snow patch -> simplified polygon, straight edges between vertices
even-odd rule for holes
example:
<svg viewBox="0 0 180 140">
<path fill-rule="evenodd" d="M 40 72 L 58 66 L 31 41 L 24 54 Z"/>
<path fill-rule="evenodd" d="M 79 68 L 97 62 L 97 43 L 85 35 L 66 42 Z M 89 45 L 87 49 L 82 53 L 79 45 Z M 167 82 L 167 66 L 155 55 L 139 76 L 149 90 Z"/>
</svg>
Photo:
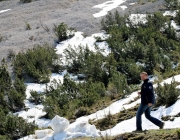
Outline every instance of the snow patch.
<svg viewBox="0 0 180 140">
<path fill-rule="evenodd" d="M 57 52 L 55 53 L 62 55 L 62 60 L 64 65 L 65 64 L 66 66 L 65 55 L 63 52 L 64 52 L 66 48 L 67 50 L 68 46 L 71 46 L 73 48 L 78 48 L 80 46 L 84 46 L 88 45 L 89 49 L 92 51 L 96 52 L 95 45 L 97 45 L 100 49 L 105 50 L 101 53 L 106 56 L 110 53 L 110 50 L 106 41 L 100 42 L 96 42 L 96 41 L 95 37 L 99 37 L 103 40 L 107 39 L 110 36 L 103 33 L 99 33 L 93 34 L 94 35 L 88 37 L 84 37 L 82 32 L 76 32 L 74 36 L 70 39 L 60 42 L 61 43 L 56 46 L 56 48 Z"/>
<path fill-rule="evenodd" d="M 176 17 L 176 15 L 178 11 L 179 10 L 174 10 L 176 11 L 165 11 L 163 14 L 163 16 L 171 16 Z"/>
<path fill-rule="evenodd" d="M 147 21 L 146 16 L 148 15 L 144 14 L 132 14 L 129 16 L 129 20 L 133 23 L 131 24 L 137 25 L 139 23 L 143 23 L 144 25 Z"/>
<path fill-rule="evenodd" d="M 92 15 L 96 18 L 104 16 L 110 11 L 116 8 L 126 1 L 127 0 L 110 0 L 112 1 L 108 1 L 104 3 L 97 5 L 96 5 L 92 8 L 96 8 L 103 9 L 99 12 Z"/>
<path fill-rule="evenodd" d="M 0 14 L 8 11 L 12 9 L 5 9 L 7 10 L 2 10 L 1 9 Z"/>
<path fill-rule="evenodd" d="M 180 26 L 176 24 L 174 20 L 171 20 L 171 26 L 176 30 L 180 30 Z"/>
<path fill-rule="evenodd" d="M 123 9 L 121 10 L 124 10 L 128 8 L 128 7 L 124 5 L 119 7 Z"/>
<path fill-rule="evenodd" d="M 137 2 L 133 3 L 129 3 L 129 5 L 133 5 L 137 3 Z"/>
<path fill-rule="evenodd" d="M 50 125 L 52 129 L 53 129 L 55 134 L 57 134 L 64 131 L 69 125 L 69 121 L 65 118 L 60 117 L 56 115 L 52 120 L 51 123 L 51 125 Z"/>
<path fill-rule="evenodd" d="M 52 138 L 53 131 L 50 129 L 45 129 L 43 130 L 37 130 L 36 129 L 35 134 L 38 139 L 41 139 L 47 137 L 47 135 L 51 135 Z"/>
</svg>

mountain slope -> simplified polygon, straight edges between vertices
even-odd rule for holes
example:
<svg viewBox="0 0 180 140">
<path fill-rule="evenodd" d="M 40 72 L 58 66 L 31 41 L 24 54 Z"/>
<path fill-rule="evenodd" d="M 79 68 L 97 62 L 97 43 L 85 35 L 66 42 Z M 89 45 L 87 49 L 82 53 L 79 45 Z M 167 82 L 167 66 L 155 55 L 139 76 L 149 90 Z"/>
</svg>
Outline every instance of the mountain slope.
<svg viewBox="0 0 180 140">
<path fill-rule="evenodd" d="M 0 43 L 0 60 L 8 55 L 10 49 L 16 53 L 20 51 L 27 50 L 28 48 L 32 48 L 35 44 L 43 44 L 44 42 L 51 43 L 53 46 L 56 38 L 53 31 L 54 24 L 58 25 L 62 22 L 65 22 L 69 27 L 73 27 L 82 32 L 86 35 L 91 35 L 89 34 L 100 32 L 101 29 L 100 22 L 103 16 L 101 17 L 94 18 L 93 15 L 103 10 L 107 12 L 108 11 L 113 11 L 118 10 L 122 15 L 125 13 L 143 13 L 157 11 L 163 8 L 163 0 L 159 0 L 154 2 L 148 2 L 147 0 L 143 0 L 143 4 L 136 0 L 122 0 L 121 4 L 114 1 L 107 3 L 102 7 L 92 8 L 98 4 L 102 4 L 106 2 L 106 0 L 85 0 L 81 1 L 75 0 L 50 0 L 52 1 L 44 0 L 39 0 L 28 3 L 23 4 L 18 1 L 20 0 L 9 0 L 0 2 L 0 11 L 8 9 L 12 9 L 6 12 L 0 13 L 0 27 L 1 35 L 3 39 Z M 31 30 L 26 30 L 27 25 L 30 25 Z M 127 7 L 125 9 L 121 6 Z"/>
</svg>

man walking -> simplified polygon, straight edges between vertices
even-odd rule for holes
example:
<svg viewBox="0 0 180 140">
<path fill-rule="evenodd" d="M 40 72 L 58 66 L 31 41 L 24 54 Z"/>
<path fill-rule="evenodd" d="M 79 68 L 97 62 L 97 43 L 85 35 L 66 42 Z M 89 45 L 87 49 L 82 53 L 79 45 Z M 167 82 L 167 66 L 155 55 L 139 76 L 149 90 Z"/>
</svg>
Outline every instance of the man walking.
<svg viewBox="0 0 180 140">
<path fill-rule="evenodd" d="M 155 104 L 155 97 L 152 83 L 150 81 L 149 83 L 148 74 L 145 72 L 141 72 L 143 73 L 140 73 L 141 80 L 145 81 L 144 82 L 141 87 L 141 92 L 138 92 L 139 95 L 141 95 L 141 103 L 138 109 L 136 116 L 136 130 L 133 132 L 138 132 L 142 131 L 142 119 L 141 117 L 143 113 L 145 113 L 145 117 L 150 121 L 156 125 L 159 126 L 160 129 L 163 129 L 164 125 L 164 122 L 162 122 L 159 120 L 155 118 L 150 115 L 152 105 Z"/>
</svg>

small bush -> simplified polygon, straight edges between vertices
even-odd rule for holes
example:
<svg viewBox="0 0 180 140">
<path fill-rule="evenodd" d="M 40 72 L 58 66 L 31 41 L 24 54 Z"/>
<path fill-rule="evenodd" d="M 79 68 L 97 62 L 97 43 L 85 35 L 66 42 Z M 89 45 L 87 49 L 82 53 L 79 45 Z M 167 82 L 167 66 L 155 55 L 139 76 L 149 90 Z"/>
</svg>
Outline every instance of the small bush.
<svg viewBox="0 0 180 140">
<path fill-rule="evenodd" d="M 97 126 L 96 127 L 101 130 L 106 130 L 112 128 L 114 125 L 115 127 L 116 121 L 114 117 L 114 116 L 109 113 L 106 117 L 106 118 L 101 119 L 97 121 Z"/>
<path fill-rule="evenodd" d="M 9 115 L 6 117 L 5 124 L 5 132 L 4 132 L 8 137 L 12 139 L 16 139 L 20 138 L 24 136 L 26 136 L 30 134 L 34 133 L 34 130 L 37 129 L 37 125 L 36 127 L 33 123 L 28 123 L 24 120 L 23 119 L 23 118 L 11 115 Z"/>
<path fill-rule="evenodd" d="M 89 109 L 90 108 L 84 107 L 80 107 L 75 114 L 76 118 L 78 118 L 82 116 L 89 115 L 90 114 Z"/>
<path fill-rule="evenodd" d="M 31 90 L 33 91 L 30 91 L 30 93 L 32 97 L 32 101 L 34 101 L 36 105 L 40 103 L 41 103 L 41 98 L 39 93 L 35 91 Z"/>
<path fill-rule="evenodd" d="M 61 23 L 61 24 L 57 26 L 55 24 L 54 26 L 54 30 L 55 34 L 58 38 L 58 41 L 63 41 L 74 36 L 74 31 L 76 30 L 72 28 L 68 28 L 67 24 L 63 23 Z"/>
<path fill-rule="evenodd" d="M 180 91 L 177 89 L 176 88 L 177 84 L 174 80 L 170 83 L 172 84 L 166 84 L 165 82 L 164 86 L 163 86 L 159 84 L 158 83 L 158 87 L 155 90 L 156 93 L 158 97 L 157 98 L 157 105 L 166 105 L 167 107 L 172 105 L 173 104 L 178 100 L 178 96 L 180 95 Z"/>
<path fill-rule="evenodd" d="M 0 43 L 3 39 L 3 37 L 0 33 Z"/>
<path fill-rule="evenodd" d="M 0 2 L 3 1 L 8 1 L 6 0 L 0 0 Z M 1 139 L 1 134 L 0 137 Z"/>
<path fill-rule="evenodd" d="M 165 0 L 165 5 L 168 9 L 172 10 L 176 10 L 177 9 L 179 5 L 179 1 L 177 0 Z"/>
<path fill-rule="evenodd" d="M 54 64 L 57 68 L 57 64 L 52 63 L 58 59 L 57 53 L 56 55 L 54 48 L 50 47 L 48 44 L 44 44 L 43 46 L 38 45 L 33 48 L 34 49 L 30 49 L 25 53 L 18 53 L 15 57 L 14 61 L 13 62 L 14 71 L 19 78 L 25 78 L 29 76 L 33 78 L 36 81 L 34 82 L 45 83 L 49 82 L 49 77 L 52 71 L 54 71 Z M 58 71 L 57 69 L 56 67 L 56 71 Z"/>
<path fill-rule="evenodd" d="M 34 0 L 20 0 L 21 3 L 29 3 L 33 1 Z"/>
<path fill-rule="evenodd" d="M 27 30 L 31 30 L 31 27 L 29 23 L 25 23 L 25 29 Z"/>
</svg>

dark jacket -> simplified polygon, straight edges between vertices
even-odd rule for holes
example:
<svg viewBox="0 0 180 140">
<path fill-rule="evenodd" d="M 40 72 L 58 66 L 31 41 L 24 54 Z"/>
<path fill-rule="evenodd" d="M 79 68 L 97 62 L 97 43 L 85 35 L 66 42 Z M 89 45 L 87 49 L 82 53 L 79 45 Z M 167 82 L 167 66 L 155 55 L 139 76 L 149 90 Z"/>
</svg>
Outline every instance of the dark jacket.
<svg viewBox="0 0 180 140">
<path fill-rule="evenodd" d="M 149 82 L 149 79 L 145 79 L 147 80 L 144 80 L 144 82 L 141 87 L 141 102 L 142 104 L 146 104 L 150 103 L 155 104 L 155 98 L 153 86 L 151 82 Z"/>
</svg>

